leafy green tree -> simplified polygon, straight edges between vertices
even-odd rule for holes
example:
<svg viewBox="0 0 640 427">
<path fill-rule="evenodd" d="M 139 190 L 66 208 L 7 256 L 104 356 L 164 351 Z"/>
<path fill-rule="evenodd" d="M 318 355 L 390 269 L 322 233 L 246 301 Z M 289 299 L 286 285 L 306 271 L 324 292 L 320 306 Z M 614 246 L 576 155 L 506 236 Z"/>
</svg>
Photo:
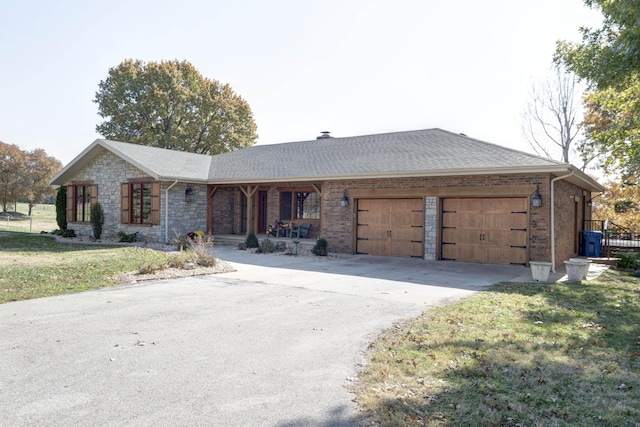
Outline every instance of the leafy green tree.
<svg viewBox="0 0 640 427">
<path fill-rule="evenodd" d="M 53 187 L 49 183 L 49 179 L 62 169 L 62 163 L 55 158 L 46 154 L 45 150 L 41 149 L 37 149 L 25 153 L 24 163 L 22 171 L 21 182 L 23 186 L 22 190 L 24 197 L 29 201 L 29 208 L 28 215 L 30 215 L 34 204 L 43 202 L 47 197 L 53 195 L 54 191 Z"/>
<path fill-rule="evenodd" d="M 22 195 L 23 186 L 22 181 L 25 158 L 25 154 L 17 145 L 0 142 L 0 202 L 2 206 L 2 211 L 7 212 L 9 207 L 14 206 Z"/>
<path fill-rule="evenodd" d="M 257 138 L 256 127 L 250 107 L 246 101 L 232 91 L 231 86 L 204 77 L 187 61 L 176 61 L 146 62 L 130 59 L 109 70 L 108 78 L 100 82 L 94 102 L 98 104 L 98 114 L 105 120 L 96 127 L 97 132 L 106 138 L 143 145 L 211 155 L 251 146 Z"/>
<path fill-rule="evenodd" d="M 564 41 L 557 41 L 555 62 L 566 64 L 570 70 L 589 82 L 593 88 L 600 89 L 616 86 L 627 86 L 627 79 L 640 71 L 640 8 L 637 0 L 584 0 L 585 6 L 600 10 L 603 16 L 603 24 L 601 28 L 581 28 L 582 39 L 581 43 L 572 43 Z"/>
<path fill-rule="evenodd" d="M 580 147 L 583 157 L 599 153 L 604 159 L 604 165 L 607 172 L 620 174 L 623 179 L 639 176 L 640 168 L 640 95 L 640 8 L 636 0 L 583 0 L 588 7 L 600 9 L 603 16 L 603 24 L 601 28 L 581 28 L 582 41 L 578 43 L 558 42 L 555 57 L 556 63 L 563 64 L 587 82 L 591 91 L 585 96 L 585 134 L 588 140 Z"/>
</svg>

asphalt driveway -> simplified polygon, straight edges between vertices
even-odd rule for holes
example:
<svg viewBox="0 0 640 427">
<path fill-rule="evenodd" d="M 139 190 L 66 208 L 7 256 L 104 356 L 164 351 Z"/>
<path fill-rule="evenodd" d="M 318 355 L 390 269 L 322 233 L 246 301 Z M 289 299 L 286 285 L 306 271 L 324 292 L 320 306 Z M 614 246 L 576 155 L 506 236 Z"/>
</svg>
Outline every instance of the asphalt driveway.
<svg viewBox="0 0 640 427">
<path fill-rule="evenodd" d="M 218 255 L 236 267 L 237 272 L 210 276 L 127 285 L 70 295 L 0 305 L 0 425 L 78 426 L 93 425 L 188 426 L 352 426 L 357 415 L 348 386 L 363 361 L 362 351 L 379 332 L 401 319 L 415 316 L 431 306 L 458 299 L 498 281 L 514 279 L 529 273 L 524 267 L 480 265 L 356 256 L 335 259 L 255 255 L 223 248 Z"/>
</svg>

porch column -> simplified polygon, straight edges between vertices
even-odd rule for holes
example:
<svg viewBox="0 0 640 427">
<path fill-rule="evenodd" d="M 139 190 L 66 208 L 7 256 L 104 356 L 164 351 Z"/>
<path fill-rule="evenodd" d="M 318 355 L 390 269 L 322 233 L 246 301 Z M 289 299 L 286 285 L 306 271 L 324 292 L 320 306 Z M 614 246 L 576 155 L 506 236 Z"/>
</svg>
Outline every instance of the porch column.
<svg viewBox="0 0 640 427">
<path fill-rule="evenodd" d="M 253 186 L 248 184 L 246 187 L 240 186 L 239 187 L 247 199 L 247 222 L 246 226 L 247 234 L 248 235 L 250 231 L 257 232 L 256 227 L 256 223 L 251 221 L 252 217 L 253 217 L 252 198 L 258 189 L 258 185 Z"/>
<path fill-rule="evenodd" d="M 212 219 L 213 212 L 212 203 L 214 195 L 219 186 L 212 185 L 208 185 L 207 192 L 207 234 L 212 234 L 213 224 L 213 217 Z"/>
</svg>

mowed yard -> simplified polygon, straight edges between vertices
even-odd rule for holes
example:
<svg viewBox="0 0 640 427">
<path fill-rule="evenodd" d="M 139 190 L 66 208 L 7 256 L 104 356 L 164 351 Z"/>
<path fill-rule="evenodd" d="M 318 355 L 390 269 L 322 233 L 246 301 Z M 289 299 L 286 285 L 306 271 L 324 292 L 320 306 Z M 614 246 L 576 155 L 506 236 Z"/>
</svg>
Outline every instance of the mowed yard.
<svg viewBox="0 0 640 427">
<path fill-rule="evenodd" d="M 605 426 L 640 426 L 640 280 L 627 272 L 610 270 L 595 280 L 570 283 L 501 283 L 462 301 L 425 312 L 422 316 L 392 327 L 370 344 L 367 354 L 368 361 L 354 384 L 355 400 L 362 410 L 363 425 L 402 426 L 569 426 L 582 425 Z M 95 245 L 78 245 L 57 241 L 50 236 L 0 231 L 0 303 L 43 297 L 116 284 L 120 273 L 166 264 L 167 254 L 149 249 Z"/>
</svg>

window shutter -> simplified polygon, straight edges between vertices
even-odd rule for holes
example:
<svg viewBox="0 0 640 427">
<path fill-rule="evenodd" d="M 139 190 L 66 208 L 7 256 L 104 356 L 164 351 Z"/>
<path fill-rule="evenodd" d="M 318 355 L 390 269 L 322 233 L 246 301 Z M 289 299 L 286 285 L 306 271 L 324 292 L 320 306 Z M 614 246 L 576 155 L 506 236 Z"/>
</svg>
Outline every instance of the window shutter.
<svg viewBox="0 0 640 427">
<path fill-rule="evenodd" d="M 153 182 L 151 185 L 151 205 L 150 220 L 151 224 L 158 225 L 160 224 L 160 204 L 161 182 Z"/>
<path fill-rule="evenodd" d="M 96 185 L 91 185 L 90 188 L 90 204 L 93 205 L 98 202 L 98 186 Z"/>
<path fill-rule="evenodd" d="M 130 220 L 129 207 L 129 184 L 124 182 L 121 186 L 121 224 L 128 224 Z"/>
<path fill-rule="evenodd" d="M 67 185 L 66 202 L 66 216 L 67 222 L 74 222 L 75 220 L 74 214 L 75 202 L 75 190 L 74 192 L 75 187 L 72 185 Z"/>
</svg>

